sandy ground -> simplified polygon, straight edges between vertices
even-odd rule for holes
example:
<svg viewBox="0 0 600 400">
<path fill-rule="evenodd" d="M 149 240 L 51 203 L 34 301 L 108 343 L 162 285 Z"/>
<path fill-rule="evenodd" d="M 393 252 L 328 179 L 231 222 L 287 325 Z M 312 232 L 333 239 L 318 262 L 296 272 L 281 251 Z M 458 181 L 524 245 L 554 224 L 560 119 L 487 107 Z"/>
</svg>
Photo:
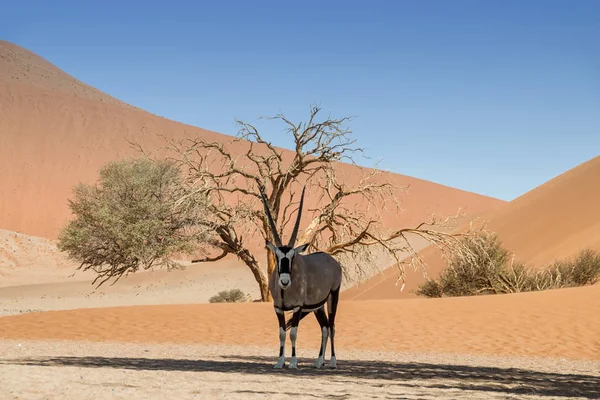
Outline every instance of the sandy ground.
<svg viewBox="0 0 600 400">
<path fill-rule="evenodd" d="M 232 257 L 210 264 L 193 264 L 183 261 L 185 269 L 168 271 L 158 268 L 154 270 L 144 271 L 123 278 L 113 285 L 111 280 L 98 288 L 92 284 L 95 274 L 77 270 L 78 264 L 57 250 L 55 241 L 0 229 L 0 315 L 7 315 L 24 312 L 112 306 L 193 303 L 207 303 L 210 298 L 222 290 L 240 289 L 255 299 L 260 298 L 258 287 L 249 269 Z"/>
<path fill-rule="evenodd" d="M 7 230 L 0 229 L 0 287 L 17 286 L 32 284 L 53 283 L 59 283 L 74 280 L 69 278 L 76 270 L 79 265 L 77 262 L 68 259 L 67 255 L 57 250 L 56 241 L 41 237 L 33 236 Z M 77 273 L 77 279 L 93 278 L 91 274 Z"/>
<path fill-rule="evenodd" d="M 393 352 L 448 353 L 506 356 L 536 356 L 591 360 L 600 360 L 600 285 L 586 287 L 517 294 L 460 298 L 358 301 L 340 301 L 336 321 L 336 342 L 340 349 L 369 350 L 384 350 Z M 33 340 L 74 340 L 228 345 L 234 343 L 256 346 L 273 346 L 277 339 L 278 326 L 272 303 L 222 303 L 218 304 L 191 304 L 94 308 L 43 312 L 0 317 L 0 339 Z M 302 320 L 299 331 L 299 347 L 315 349 L 320 345 L 320 330 L 313 315 Z"/>
<path fill-rule="evenodd" d="M 222 290 L 240 289 L 255 299 L 260 299 L 259 289 L 247 267 L 236 265 L 193 265 L 184 270 L 142 272 L 112 286 L 106 284 L 97 289 L 91 284 L 92 280 L 73 280 L 57 283 L 0 287 L 0 315 L 8 315 L 28 310 L 39 311 L 121 306 L 192 303 L 208 303 L 209 298 L 217 294 Z"/>
<path fill-rule="evenodd" d="M 3 389 L 3 399 L 132 399 L 165 398 L 283 399 L 291 397 L 303 399 L 325 398 L 348 399 L 546 399 L 574 398 L 591 399 L 600 397 L 600 362 L 575 362 L 562 359 L 459 356 L 455 355 L 375 352 L 338 350 L 338 369 L 313 369 L 314 349 L 299 348 L 299 370 L 273 370 L 275 350 L 271 348 L 230 345 L 224 346 L 104 343 L 93 343 L 78 341 L 5 341 L 0 341 L 0 385 Z"/>
</svg>

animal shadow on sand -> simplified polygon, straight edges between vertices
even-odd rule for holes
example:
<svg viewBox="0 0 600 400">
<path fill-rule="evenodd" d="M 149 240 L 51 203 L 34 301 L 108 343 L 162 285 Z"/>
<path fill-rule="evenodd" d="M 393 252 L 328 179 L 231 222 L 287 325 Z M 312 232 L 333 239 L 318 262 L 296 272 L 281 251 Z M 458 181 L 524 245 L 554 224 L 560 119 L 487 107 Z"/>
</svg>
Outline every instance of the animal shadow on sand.
<svg viewBox="0 0 600 400">
<path fill-rule="evenodd" d="M 295 370 L 284 369 L 276 370 L 272 368 L 273 358 L 235 355 L 212 359 L 125 358 L 115 357 L 43 357 L 10 359 L 0 360 L 0 364 L 11 364 L 35 366 L 106 368 L 155 371 L 212 372 L 254 374 L 282 374 L 296 377 L 334 379 L 341 381 L 347 379 L 360 380 L 365 383 L 372 379 L 373 386 L 407 386 L 437 389 L 458 389 L 491 394 L 553 396 L 553 397 L 574 397 L 600 399 L 600 376 L 577 374 L 566 374 L 542 372 L 523 369 L 436 364 L 410 362 L 406 363 L 360 360 L 340 360 L 337 369 L 322 368 L 317 370 L 311 366 L 311 360 L 299 358 L 299 369 Z"/>
</svg>

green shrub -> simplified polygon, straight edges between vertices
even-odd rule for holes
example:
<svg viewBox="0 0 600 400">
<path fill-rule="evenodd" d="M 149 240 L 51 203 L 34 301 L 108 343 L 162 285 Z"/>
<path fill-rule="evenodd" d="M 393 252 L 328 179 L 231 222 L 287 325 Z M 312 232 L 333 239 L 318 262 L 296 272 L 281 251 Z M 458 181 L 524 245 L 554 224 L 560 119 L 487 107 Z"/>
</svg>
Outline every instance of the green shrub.
<svg viewBox="0 0 600 400">
<path fill-rule="evenodd" d="M 176 266 L 170 257 L 176 253 L 187 253 L 194 249 L 194 236 L 185 234 L 193 224 L 199 199 L 188 199 L 182 196 L 182 186 L 179 168 L 168 162 L 154 162 L 144 159 L 129 161 L 112 162 L 101 169 L 98 185 L 79 184 L 74 189 L 74 198 L 68 202 L 75 218 L 66 225 L 59 235 L 58 248 L 80 263 L 84 270 L 90 269 L 97 273 L 97 279 L 104 278 L 98 286 L 111 278 L 118 280 L 121 276 L 157 265 Z"/>
<path fill-rule="evenodd" d="M 247 302 L 251 300 L 251 296 L 245 293 L 239 289 L 232 289 L 219 292 L 217 295 L 211 297 L 209 300 L 210 303 L 237 302 Z"/>
<path fill-rule="evenodd" d="M 600 280 L 600 254 L 591 250 L 583 250 L 575 259 L 557 262 L 542 270 L 527 267 L 522 264 L 512 262 L 509 252 L 501 246 L 500 242 L 495 234 L 482 238 L 485 240 L 465 243 L 473 257 L 456 257 L 450 261 L 437 280 L 428 280 L 416 290 L 416 294 L 426 297 L 450 297 L 523 292 L 589 285 L 594 284 Z"/>
</svg>

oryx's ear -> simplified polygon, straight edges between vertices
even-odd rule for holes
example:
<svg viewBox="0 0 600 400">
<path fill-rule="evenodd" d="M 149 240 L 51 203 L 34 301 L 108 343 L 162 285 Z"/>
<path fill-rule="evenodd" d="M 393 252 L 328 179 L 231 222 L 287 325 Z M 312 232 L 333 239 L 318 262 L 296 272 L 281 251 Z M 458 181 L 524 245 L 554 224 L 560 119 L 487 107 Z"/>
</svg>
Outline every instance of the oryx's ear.
<svg viewBox="0 0 600 400">
<path fill-rule="evenodd" d="M 311 243 L 306 243 L 304 244 L 299 246 L 295 248 L 294 249 L 294 253 L 297 254 L 301 253 L 305 251 L 307 251 L 306 250 L 310 244 Z"/>
<path fill-rule="evenodd" d="M 275 247 L 272 243 L 267 240 L 266 241 L 266 247 L 269 248 L 275 255 L 277 252 L 277 247 Z"/>
</svg>

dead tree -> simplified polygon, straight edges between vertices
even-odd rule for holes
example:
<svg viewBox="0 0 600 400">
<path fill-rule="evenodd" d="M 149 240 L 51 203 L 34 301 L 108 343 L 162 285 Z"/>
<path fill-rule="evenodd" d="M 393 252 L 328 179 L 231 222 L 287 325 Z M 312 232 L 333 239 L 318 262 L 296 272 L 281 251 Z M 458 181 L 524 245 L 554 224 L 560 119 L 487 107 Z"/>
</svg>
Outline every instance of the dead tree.
<svg viewBox="0 0 600 400">
<path fill-rule="evenodd" d="M 386 212 L 399 212 L 399 198 L 406 188 L 395 186 L 384 178 L 380 170 L 357 167 L 355 156 L 364 152 L 356 146 L 350 130 L 343 126 L 351 117 L 318 119 L 321 108 L 311 105 L 308 121 L 296 124 L 281 114 L 263 119 L 282 122 L 293 140 L 292 151 L 277 148 L 263 138 L 256 127 L 251 124 L 237 120 L 239 131 L 238 137 L 229 143 L 211 142 L 201 138 L 188 138 L 176 141 L 170 139 L 168 148 L 174 155 L 168 157 L 180 165 L 185 175 L 188 196 L 202 195 L 211 201 L 199 215 L 204 216 L 195 223 L 204 231 L 212 232 L 210 239 L 200 244 L 204 256 L 192 262 L 211 262 L 219 260 L 230 254 L 236 256 L 249 267 L 259 285 L 262 301 L 271 300 L 266 283 L 275 266 L 274 256 L 268 251 L 266 275 L 246 239 L 260 237 L 254 244 L 264 245 L 264 240 L 273 241 L 269 223 L 260 202 L 259 185 L 264 185 L 268 203 L 280 232 L 284 231 L 295 213 L 300 185 L 307 185 L 307 192 L 312 200 L 317 199 L 317 205 L 306 210 L 310 222 L 303 233 L 303 241 L 309 241 L 314 249 L 324 251 L 338 257 L 346 267 L 345 274 L 352 269 L 359 276 L 368 276 L 367 269 L 373 266 L 374 254 L 387 254 L 396 261 L 403 279 L 404 273 L 403 263 L 408 262 L 416 268 L 423 263 L 409 240 L 410 234 L 423 237 L 446 253 L 469 255 L 460 238 L 476 237 L 471 231 L 453 234 L 438 230 L 449 222 L 429 221 L 412 228 L 389 230 L 382 228 Z M 338 178 L 341 162 L 353 163 L 354 172 L 363 175 L 354 186 Z"/>
</svg>

